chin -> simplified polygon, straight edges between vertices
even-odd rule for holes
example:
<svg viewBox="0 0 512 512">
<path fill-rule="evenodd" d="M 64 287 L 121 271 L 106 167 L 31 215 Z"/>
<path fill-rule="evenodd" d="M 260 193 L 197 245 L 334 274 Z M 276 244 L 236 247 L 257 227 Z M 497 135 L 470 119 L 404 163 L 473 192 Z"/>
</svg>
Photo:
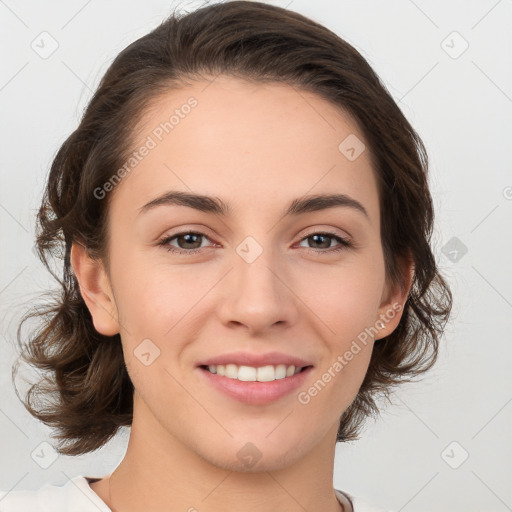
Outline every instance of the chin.
<svg viewBox="0 0 512 512">
<path fill-rule="evenodd" d="M 214 457 L 206 460 L 213 465 L 224 470 L 240 473 L 260 473 L 285 469 L 293 464 L 300 457 L 295 453 L 291 459 L 284 454 L 279 454 L 265 455 L 262 453 L 260 458 L 251 463 L 245 460 L 239 460 L 238 458 Z"/>
<path fill-rule="evenodd" d="M 277 443 L 264 438 L 251 441 L 249 437 L 228 440 L 227 444 L 218 443 L 216 452 L 212 453 L 211 445 L 207 451 L 197 451 L 198 455 L 209 463 L 224 470 L 242 473 L 257 473 L 282 470 L 296 463 L 304 454 L 304 448 L 301 443 L 288 436 L 287 443 L 281 442 L 280 438 L 276 438 Z"/>
</svg>

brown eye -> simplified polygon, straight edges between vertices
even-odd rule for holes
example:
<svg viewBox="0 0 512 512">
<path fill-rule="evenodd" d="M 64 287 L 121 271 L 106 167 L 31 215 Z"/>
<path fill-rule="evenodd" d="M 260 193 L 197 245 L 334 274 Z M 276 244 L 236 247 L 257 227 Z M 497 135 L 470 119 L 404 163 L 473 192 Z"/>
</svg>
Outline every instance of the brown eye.
<svg viewBox="0 0 512 512">
<path fill-rule="evenodd" d="M 188 234 L 179 235 L 175 237 L 178 243 L 180 249 L 195 249 L 201 247 L 201 239 L 202 235 L 195 233 L 186 233 Z M 199 246 L 198 244 L 199 241 Z"/>
<path fill-rule="evenodd" d="M 351 243 L 347 240 L 333 233 L 313 233 L 302 239 L 303 241 L 307 241 L 310 245 L 306 248 L 313 250 L 317 252 L 325 252 L 329 253 L 337 251 L 342 250 L 351 246 Z M 333 239 L 339 244 L 334 247 L 330 247 Z"/>
<path fill-rule="evenodd" d="M 205 234 L 198 232 L 182 232 L 165 238 L 159 242 L 159 245 L 164 246 L 169 251 L 184 254 L 198 252 L 202 247 L 202 238 L 209 239 Z M 176 239 L 177 246 L 170 243 Z"/>
</svg>

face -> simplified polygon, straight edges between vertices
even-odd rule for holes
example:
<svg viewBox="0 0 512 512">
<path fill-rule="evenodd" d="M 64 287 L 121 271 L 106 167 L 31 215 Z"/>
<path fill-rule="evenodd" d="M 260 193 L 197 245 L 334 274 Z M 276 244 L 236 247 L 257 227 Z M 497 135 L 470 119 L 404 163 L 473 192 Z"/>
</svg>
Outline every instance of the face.
<svg viewBox="0 0 512 512">
<path fill-rule="evenodd" d="M 328 437 L 333 444 L 340 416 L 355 398 L 368 367 L 374 340 L 389 334 L 398 325 L 397 303 L 402 297 L 386 285 L 380 232 L 379 199 L 368 147 L 356 158 L 343 141 L 349 136 L 357 156 L 365 139 L 352 119 L 318 96 L 282 84 L 256 85 L 220 76 L 212 83 L 200 82 L 157 98 L 146 111 L 133 150 L 144 154 L 115 187 L 109 198 L 109 274 L 98 279 L 99 286 L 86 299 L 97 329 L 107 335 L 120 331 L 127 369 L 135 387 L 134 424 L 145 425 L 161 443 L 176 441 L 219 467 L 242 470 L 249 454 L 261 458 L 257 469 L 276 469 L 294 463 Z M 287 212 L 294 202 L 321 195 L 341 196 L 335 201 L 300 202 L 303 207 Z M 175 192 L 212 198 L 203 200 L 171 197 Z M 85 278 L 80 279 L 82 292 L 87 294 Z M 164 125 L 174 111 L 173 125 Z M 76 252 L 73 261 L 79 267 Z"/>
</svg>

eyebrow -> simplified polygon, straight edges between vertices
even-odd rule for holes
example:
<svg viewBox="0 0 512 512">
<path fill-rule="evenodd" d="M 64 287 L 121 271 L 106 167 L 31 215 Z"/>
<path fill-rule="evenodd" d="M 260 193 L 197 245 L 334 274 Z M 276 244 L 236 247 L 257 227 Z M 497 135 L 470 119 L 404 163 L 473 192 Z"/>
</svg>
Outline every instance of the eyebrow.
<svg viewBox="0 0 512 512">
<path fill-rule="evenodd" d="M 149 211 L 160 206 L 169 206 L 173 205 L 184 206 L 203 212 L 228 217 L 232 212 L 230 206 L 219 198 L 196 194 L 178 191 L 169 191 L 155 198 L 140 208 L 138 215 Z M 361 203 L 355 199 L 345 194 L 320 194 L 305 196 L 293 200 L 285 211 L 282 217 L 289 216 L 293 216 L 338 207 L 350 208 L 363 214 L 369 221 L 369 216 L 367 211 Z"/>
</svg>

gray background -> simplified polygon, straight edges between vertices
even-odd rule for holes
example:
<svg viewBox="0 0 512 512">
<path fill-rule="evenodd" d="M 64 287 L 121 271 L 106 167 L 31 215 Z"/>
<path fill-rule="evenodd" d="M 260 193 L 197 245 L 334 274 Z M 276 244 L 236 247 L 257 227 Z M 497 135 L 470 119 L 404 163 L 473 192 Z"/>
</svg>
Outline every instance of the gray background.
<svg viewBox="0 0 512 512">
<path fill-rule="evenodd" d="M 433 240 L 434 253 L 455 294 L 453 317 L 445 335 L 439 365 L 420 383 L 403 387 L 377 423 L 370 422 L 361 441 L 337 446 L 334 485 L 397 511 L 512 511 L 511 463 L 512 385 L 512 272 L 511 264 L 512 174 L 511 170 L 512 126 L 512 4 L 510 0 L 419 1 L 321 1 L 287 0 L 270 2 L 310 16 L 348 40 L 369 60 L 426 144 L 431 160 L 431 185 L 436 207 L 436 228 Z M 0 30 L 2 34 L 0 89 L 1 126 L 0 187 L 1 270 L 0 281 L 1 320 L 0 355 L 0 489 L 35 489 L 47 482 L 60 485 L 75 475 L 104 476 L 120 462 L 126 448 L 128 429 L 96 453 L 76 458 L 52 455 L 50 429 L 34 420 L 23 408 L 13 391 L 10 368 L 16 356 L 13 342 L 18 319 L 35 297 L 54 284 L 33 253 L 35 215 L 50 162 L 59 146 L 77 125 L 80 114 L 111 60 L 129 43 L 151 30 L 170 13 L 171 2 L 160 0 L 137 2 L 75 0 L 47 2 L 0 0 Z M 182 10 L 192 10 L 202 2 L 181 2 Z M 52 55 L 44 54 L 59 44 Z"/>
</svg>

